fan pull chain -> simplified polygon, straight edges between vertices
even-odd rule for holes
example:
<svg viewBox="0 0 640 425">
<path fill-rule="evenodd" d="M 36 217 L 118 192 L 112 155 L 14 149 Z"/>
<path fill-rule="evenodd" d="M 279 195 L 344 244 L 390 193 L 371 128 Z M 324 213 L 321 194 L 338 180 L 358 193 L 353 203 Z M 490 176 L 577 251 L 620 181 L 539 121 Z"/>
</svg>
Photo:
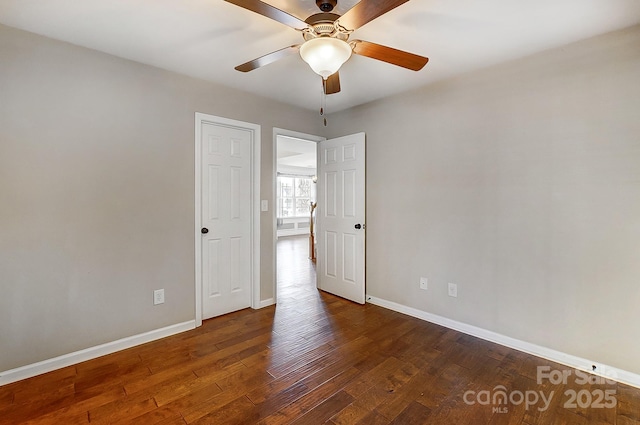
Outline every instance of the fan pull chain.
<svg viewBox="0 0 640 425">
<path fill-rule="evenodd" d="M 326 105 L 326 83 L 327 83 L 325 79 L 323 79 L 322 82 L 322 94 L 321 101 L 320 114 L 323 118 L 323 123 L 326 128 L 327 125 L 327 120 L 325 115 Z"/>
</svg>

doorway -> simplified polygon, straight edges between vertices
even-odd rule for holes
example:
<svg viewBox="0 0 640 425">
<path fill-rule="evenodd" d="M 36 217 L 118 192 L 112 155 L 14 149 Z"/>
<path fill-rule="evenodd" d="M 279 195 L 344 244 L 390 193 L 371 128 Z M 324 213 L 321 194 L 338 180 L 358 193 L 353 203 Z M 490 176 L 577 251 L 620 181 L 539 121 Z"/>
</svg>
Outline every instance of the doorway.
<svg viewBox="0 0 640 425">
<path fill-rule="evenodd" d="M 278 285 L 285 285 L 288 295 L 297 289 L 291 286 L 296 278 L 303 286 L 316 288 L 315 265 L 312 261 L 309 240 L 311 228 L 311 204 L 316 201 L 317 143 L 325 139 L 321 137 L 282 129 L 274 128 L 274 176 L 273 180 L 274 190 L 273 210 L 274 230 L 274 302 L 278 300 Z"/>
</svg>

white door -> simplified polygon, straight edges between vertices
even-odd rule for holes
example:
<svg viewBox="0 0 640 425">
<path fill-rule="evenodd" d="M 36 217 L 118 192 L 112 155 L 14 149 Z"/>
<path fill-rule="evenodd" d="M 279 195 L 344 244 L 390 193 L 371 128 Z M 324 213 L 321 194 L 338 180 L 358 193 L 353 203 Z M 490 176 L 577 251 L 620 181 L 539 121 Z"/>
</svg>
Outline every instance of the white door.
<svg viewBox="0 0 640 425">
<path fill-rule="evenodd" d="M 200 128 L 200 192 L 201 197 L 200 264 L 202 318 L 205 319 L 249 307 L 252 300 L 252 149 L 254 131 L 233 125 L 226 125 L 198 120 Z"/>
<path fill-rule="evenodd" d="M 320 289 L 361 304 L 365 303 L 365 133 L 358 134 L 322 141 L 318 145 L 318 197 L 316 217 L 318 246 L 317 265 L 317 284 Z"/>
</svg>

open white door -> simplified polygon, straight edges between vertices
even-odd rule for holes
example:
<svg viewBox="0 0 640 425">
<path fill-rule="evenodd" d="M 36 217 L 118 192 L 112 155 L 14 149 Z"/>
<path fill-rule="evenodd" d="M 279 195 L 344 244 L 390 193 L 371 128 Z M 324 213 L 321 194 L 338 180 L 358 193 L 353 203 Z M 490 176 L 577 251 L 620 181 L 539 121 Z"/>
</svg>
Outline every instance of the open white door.
<svg viewBox="0 0 640 425">
<path fill-rule="evenodd" d="M 320 289 L 361 304 L 365 303 L 365 133 L 358 133 L 353 135 L 322 141 L 318 145 L 318 200 L 316 213 L 317 227 L 316 237 L 318 246 L 317 263 L 317 284 Z"/>
</svg>

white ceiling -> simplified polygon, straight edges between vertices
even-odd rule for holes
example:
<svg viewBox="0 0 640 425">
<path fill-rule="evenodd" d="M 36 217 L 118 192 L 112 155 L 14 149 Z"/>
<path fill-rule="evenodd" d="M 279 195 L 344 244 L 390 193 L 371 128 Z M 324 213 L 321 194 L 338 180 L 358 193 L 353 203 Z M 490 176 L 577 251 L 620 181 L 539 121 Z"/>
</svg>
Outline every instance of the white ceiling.
<svg viewBox="0 0 640 425">
<path fill-rule="evenodd" d="M 279 49 L 302 41 L 300 33 L 282 24 L 220 0 L 0 0 L 0 23 L 136 61 L 243 90 L 308 109 L 317 109 L 321 101 L 321 81 L 299 57 L 293 56 L 249 73 L 235 71 L 234 66 Z M 424 85 L 459 74 L 640 23 L 640 0 L 412 0 L 358 29 L 351 38 L 362 39 L 427 56 L 431 60 L 424 69 L 416 73 L 368 58 L 354 55 L 341 69 L 342 92 L 328 97 L 327 108 L 330 113 Z M 317 11 L 314 0 L 267 0 L 302 19 Z M 338 13 L 342 13 L 356 0 L 339 0 Z"/>
<path fill-rule="evenodd" d="M 316 142 L 280 135 L 277 138 L 277 165 L 279 170 L 286 167 L 290 167 L 310 169 L 315 173 L 316 166 L 317 162 L 316 157 L 316 150 L 317 146 Z"/>
</svg>

